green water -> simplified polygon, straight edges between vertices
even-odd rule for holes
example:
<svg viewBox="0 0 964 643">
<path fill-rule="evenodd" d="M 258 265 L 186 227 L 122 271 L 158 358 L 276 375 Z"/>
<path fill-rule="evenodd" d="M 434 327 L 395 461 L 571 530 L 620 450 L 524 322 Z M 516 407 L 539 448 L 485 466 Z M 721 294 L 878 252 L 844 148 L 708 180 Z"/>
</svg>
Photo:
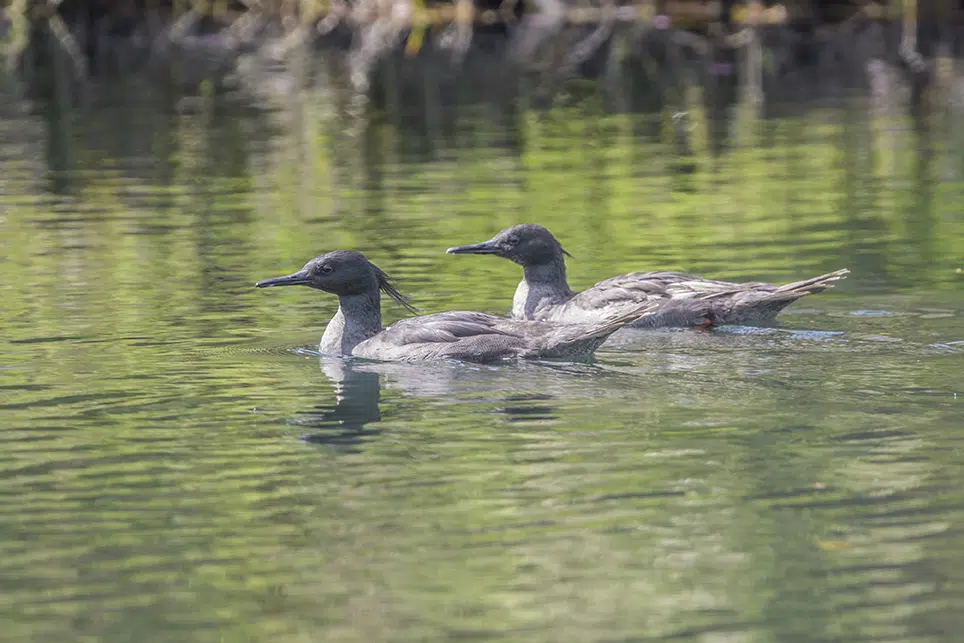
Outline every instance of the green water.
<svg viewBox="0 0 964 643">
<path fill-rule="evenodd" d="M 0 300 L 0 477 L 0 639 L 14 641 L 694 641 L 699 642 L 958 641 L 964 625 L 964 130 L 960 112 L 938 106 L 924 121 L 856 98 L 783 119 L 759 120 L 748 107 L 735 109 L 729 149 L 710 156 L 705 125 L 693 119 L 692 156 L 680 157 L 668 118 L 604 114 L 592 94 L 546 112 L 463 106 L 443 113 L 444 129 L 390 117 L 361 118 L 354 106 L 318 90 L 271 102 L 230 95 L 174 106 L 138 84 L 101 89 L 86 107 L 30 109 L 8 83 L 0 96 Z M 254 290 L 254 281 L 296 270 L 310 257 L 337 248 L 356 248 L 389 273 L 423 310 L 508 311 L 519 267 L 490 257 L 447 257 L 445 247 L 482 240 L 519 221 L 548 225 L 575 257 L 567 264 L 575 288 L 630 270 L 681 269 L 716 278 L 789 281 L 845 267 L 853 273 L 834 290 L 795 303 L 772 328 L 727 328 L 716 331 L 620 331 L 589 364 L 353 365 L 311 353 L 337 302 L 311 289 Z M 384 302 L 387 323 L 406 313 Z"/>
</svg>

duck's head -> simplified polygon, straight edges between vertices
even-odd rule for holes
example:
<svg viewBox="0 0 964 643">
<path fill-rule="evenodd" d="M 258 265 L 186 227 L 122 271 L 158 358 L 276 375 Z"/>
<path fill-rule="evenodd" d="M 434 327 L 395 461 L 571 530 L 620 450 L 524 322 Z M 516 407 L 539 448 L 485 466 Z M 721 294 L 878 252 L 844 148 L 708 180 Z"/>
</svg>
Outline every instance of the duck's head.
<svg viewBox="0 0 964 643">
<path fill-rule="evenodd" d="M 337 250 L 317 257 L 307 262 L 301 270 L 288 275 L 259 281 L 254 285 L 258 288 L 263 288 L 279 286 L 303 285 L 340 296 L 354 296 L 368 294 L 377 294 L 380 289 L 411 312 L 417 312 L 406 297 L 395 289 L 389 276 L 367 259 L 362 253 L 352 250 Z"/>
<path fill-rule="evenodd" d="M 480 243 L 448 248 L 446 254 L 490 254 L 505 258 L 523 266 L 530 266 L 550 263 L 563 260 L 563 255 L 571 256 L 547 229 L 539 225 L 531 224 L 521 224 L 502 230 L 490 240 Z"/>
</svg>

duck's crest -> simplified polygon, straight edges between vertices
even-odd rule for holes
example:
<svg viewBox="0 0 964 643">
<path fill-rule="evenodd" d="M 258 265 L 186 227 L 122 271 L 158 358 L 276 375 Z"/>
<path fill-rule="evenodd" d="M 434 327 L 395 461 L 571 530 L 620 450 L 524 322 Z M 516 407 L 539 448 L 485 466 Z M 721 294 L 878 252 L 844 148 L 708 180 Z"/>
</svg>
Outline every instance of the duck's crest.
<svg viewBox="0 0 964 643">
<path fill-rule="evenodd" d="M 378 267 L 369 262 L 369 264 L 374 272 L 379 288 L 396 302 L 410 312 L 417 315 L 421 311 L 411 303 L 408 298 L 396 289 L 392 284 L 393 279 Z"/>
</svg>

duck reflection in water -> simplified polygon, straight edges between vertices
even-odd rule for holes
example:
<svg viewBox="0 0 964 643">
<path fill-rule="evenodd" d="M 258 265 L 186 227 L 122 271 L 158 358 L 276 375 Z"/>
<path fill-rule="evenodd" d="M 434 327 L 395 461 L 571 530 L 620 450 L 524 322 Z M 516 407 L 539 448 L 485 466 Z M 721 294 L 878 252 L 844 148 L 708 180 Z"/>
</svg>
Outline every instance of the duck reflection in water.
<svg viewBox="0 0 964 643">
<path fill-rule="evenodd" d="M 334 405 L 325 404 L 315 406 L 304 416 L 293 422 L 317 430 L 302 438 L 308 442 L 329 446 L 339 450 L 356 451 L 364 440 L 378 435 L 381 430 L 365 427 L 381 420 L 380 403 L 381 385 L 379 373 L 365 368 L 366 364 L 322 355 L 320 359 L 320 369 L 334 384 L 335 400 Z"/>
<path fill-rule="evenodd" d="M 418 363 L 377 362 L 319 355 L 320 370 L 334 385 L 335 403 L 315 404 L 289 423 L 312 429 L 301 439 L 341 451 L 358 452 L 364 443 L 381 435 L 381 429 L 371 425 L 384 420 L 399 420 L 391 410 L 386 418 L 382 413 L 383 391 L 390 408 L 401 396 L 408 399 L 416 398 L 429 401 L 434 414 L 444 416 L 457 409 L 455 416 L 462 418 L 468 408 L 489 414 L 494 424 L 557 420 L 562 400 L 575 400 L 587 395 L 585 383 L 587 377 L 598 383 L 610 382 L 618 389 L 627 377 L 594 364 L 547 361 L 529 361 L 494 366 L 453 363 L 439 368 L 430 368 Z"/>
</svg>

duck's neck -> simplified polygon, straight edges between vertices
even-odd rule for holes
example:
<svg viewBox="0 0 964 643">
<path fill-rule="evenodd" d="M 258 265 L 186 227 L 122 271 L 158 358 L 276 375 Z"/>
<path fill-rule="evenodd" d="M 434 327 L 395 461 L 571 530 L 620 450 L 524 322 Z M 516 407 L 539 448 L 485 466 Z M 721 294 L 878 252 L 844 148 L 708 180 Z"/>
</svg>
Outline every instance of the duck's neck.
<svg viewBox="0 0 964 643">
<path fill-rule="evenodd" d="M 320 353 L 336 355 L 351 355 L 354 348 L 360 343 L 382 331 L 379 294 L 376 289 L 373 293 L 339 296 L 339 310 L 328 324 L 319 344 Z"/>
<path fill-rule="evenodd" d="M 524 267 L 524 279 L 518 286 L 514 297 L 512 313 L 513 317 L 521 319 L 543 319 L 549 307 L 562 304 L 571 299 L 574 294 L 570 289 L 567 282 L 564 259 L 560 257 L 550 262 L 534 265 L 528 265 Z"/>
</svg>

